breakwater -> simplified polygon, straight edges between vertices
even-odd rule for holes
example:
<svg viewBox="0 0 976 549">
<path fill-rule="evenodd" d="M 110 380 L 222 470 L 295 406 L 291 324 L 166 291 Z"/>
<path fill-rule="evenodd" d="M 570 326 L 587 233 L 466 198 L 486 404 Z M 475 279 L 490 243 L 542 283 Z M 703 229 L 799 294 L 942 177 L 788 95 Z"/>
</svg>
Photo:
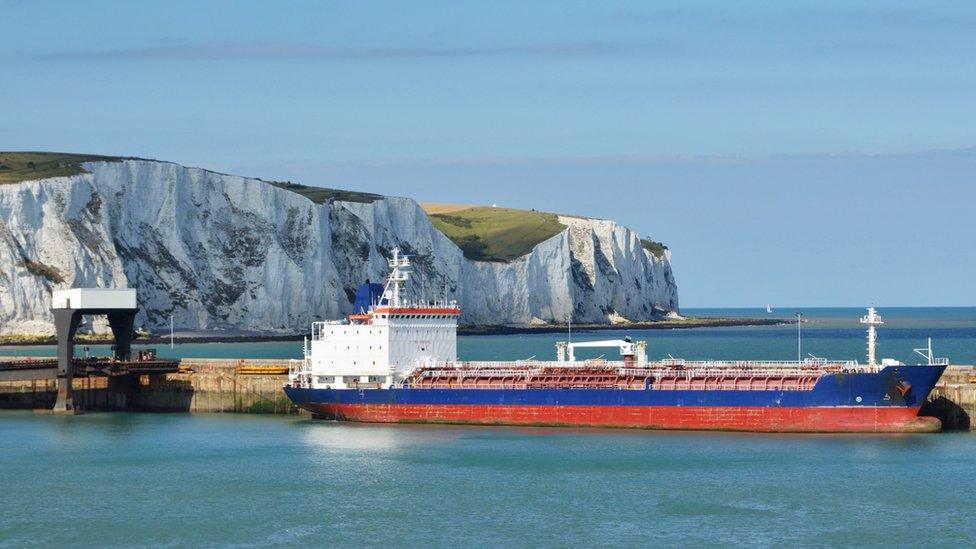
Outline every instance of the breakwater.
<svg viewBox="0 0 976 549">
<path fill-rule="evenodd" d="M 976 426 L 971 418 L 976 418 L 976 366 L 964 365 L 948 367 L 931 393 L 925 406 L 921 409 L 920 414 L 937 417 L 942 421 L 944 430 L 973 430 Z"/>
<path fill-rule="evenodd" d="M 201 359 L 187 358 L 180 360 L 180 373 L 139 376 L 123 386 L 109 378 L 90 377 L 74 379 L 76 401 L 84 410 L 101 411 L 116 411 L 123 410 L 156 412 L 232 413 L 293 414 L 304 413 L 291 404 L 282 389 L 287 377 L 288 359 Z M 934 389 L 920 414 L 939 417 L 945 430 L 967 430 L 976 428 L 976 423 L 971 418 L 976 417 L 976 366 L 950 366 Z M 52 378 L 15 381 L 0 381 L 0 409 L 46 409 L 52 407 L 56 398 L 56 380 Z"/>
</svg>

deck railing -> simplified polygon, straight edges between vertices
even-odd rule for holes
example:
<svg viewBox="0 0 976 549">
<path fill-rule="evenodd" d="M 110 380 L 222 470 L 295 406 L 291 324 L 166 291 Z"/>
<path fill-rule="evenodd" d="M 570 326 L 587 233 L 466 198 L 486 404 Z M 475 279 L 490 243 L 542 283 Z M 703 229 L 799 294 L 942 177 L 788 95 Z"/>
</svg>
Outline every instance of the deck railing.
<svg viewBox="0 0 976 549">
<path fill-rule="evenodd" d="M 610 370 L 621 375 L 640 377 L 679 377 L 683 378 L 710 377 L 725 375 L 748 376 L 796 376 L 816 374 L 826 372 L 843 372 L 874 371 L 870 367 L 860 365 L 855 361 L 843 361 L 809 360 L 800 362 L 792 361 L 677 361 L 667 360 L 647 364 L 641 367 L 621 361 L 588 361 L 566 362 L 516 361 L 498 361 L 442 363 L 422 367 L 417 373 L 418 378 L 443 377 L 465 377 L 471 375 L 482 377 L 528 377 L 563 368 L 593 368 Z"/>
</svg>

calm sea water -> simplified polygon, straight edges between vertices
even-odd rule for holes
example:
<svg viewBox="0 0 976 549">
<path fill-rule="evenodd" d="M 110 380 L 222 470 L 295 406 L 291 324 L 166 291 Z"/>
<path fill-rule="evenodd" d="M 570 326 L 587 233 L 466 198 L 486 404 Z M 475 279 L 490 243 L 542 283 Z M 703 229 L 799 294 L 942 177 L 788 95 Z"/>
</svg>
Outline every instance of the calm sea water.
<svg viewBox="0 0 976 549">
<path fill-rule="evenodd" d="M 574 340 L 619 338 L 626 335 L 649 341 L 649 355 L 653 358 L 675 357 L 693 359 L 796 359 L 797 349 L 796 325 L 774 326 L 707 328 L 664 330 L 631 330 L 573 331 Z M 976 307 L 953 308 L 880 308 L 887 324 L 880 329 L 879 355 L 910 362 L 920 359 L 912 350 L 926 345 L 926 339 L 931 337 L 937 356 L 948 356 L 954 364 L 976 364 Z M 858 320 L 866 311 L 856 308 L 800 308 L 806 320 L 801 327 L 802 355 L 865 361 L 865 330 Z M 495 336 L 460 336 L 458 353 L 463 360 L 509 360 L 532 357 L 555 359 L 555 342 L 567 339 L 565 333 Z M 302 342 L 291 341 L 252 343 L 180 343 L 171 348 L 164 344 L 152 345 L 162 357 L 188 358 L 300 358 Z M 790 317 L 796 309 L 778 310 L 769 315 L 762 309 L 687 309 L 684 313 L 695 316 Z M 0 356 L 55 356 L 55 346 L 0 346 Z M 592 351 L 578 350 L 578 357 L 594 357 L 604 353 L 616 353 L 612 348 Z M 89 349 L 92 354 L 109 355 L 108 345 L 94 345 Z M 76 353 L 84 353 L 82 346 L 77 346 Z"/>
<path fill-rule="evenodd" d="M 218 415 L 93 414 L 69 418 L 38 417 L 30 413 L 0 412 L 0 440 L 4 441 L 0 475 L 0 546 L 44 546 L 492 546 L 815 545 L 972 545 L 976 540 L 976 437 L 968 433 L 904 436 L 795 436 L 621 431 L 359 425 L 277 417 Z"/>
<path fill-rule="evenodd" d="M 359 425 L 314 421 L 300 418 L 222 415 L 95 414 L 66 418 L 0 411 L 0 546 L 393 546 L 766 545 L 973 545 L 976 541 L 976 435 L 965 433 L 890 436 L 679 433 L 634 431 Z M 883 355 L 906 360 L 931 335 L 938 355 L 949 355 L 955 363 L 976 363 L 976 308 L 958 309 L 883 309 L 889 322 L 881 335 Z M 789 358 L 795 355 L 795 326 L 631 333 L 651 341 L 651 355 L 697 358 Z M 804 350 L 819 356 L 863 359 L 863 334 L 854 309 L 804 310 L 811 321 L 803 326 Z M 550 357 L 558 334 L 461 338 L 464 359 Z M 299 352 L 296 343 L 177 345 L 175 356 L 292 357 Z M 611 332 L 573 335 L 581 339 L 623 335 Z M 25 354 L 25 349 L 7 349 L 4 354 Z"/>
</svg>

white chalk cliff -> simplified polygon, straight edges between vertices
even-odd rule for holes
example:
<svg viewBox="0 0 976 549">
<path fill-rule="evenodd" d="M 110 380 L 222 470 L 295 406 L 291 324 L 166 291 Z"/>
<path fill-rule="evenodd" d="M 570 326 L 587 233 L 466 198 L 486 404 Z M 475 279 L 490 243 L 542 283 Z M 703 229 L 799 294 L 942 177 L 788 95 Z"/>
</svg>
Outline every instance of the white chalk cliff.
<svg viewBox="0 0 976 549">
<path fill-rule="evenodd" d="M 179 329 L 304 333 L 312 320 L 341 318 L 350 311 L 353 291 L 364 280 L 382 281 L 390 249 L 398 246 L 413 257 L 415 274 L 411 284 L 416 295 L 456 298 L 462 306 L 462 324 L 487 325 L 563 322 L 572 314 L 574 322 L 603 323 L 651 319 L 678 310 L 677 292 L 667 249 L 660 258 L 644 249 L 636 233 L 611 221 L 561 216 L 567 230 L 536 245 L 530 254 L 509 263 L 473 261 L 433 226 L 417 203 L 408 198 L 378 197 L 370 202 L 331 200 L 318 204 L 301 195 L 257 179 L 227 175 L 153 160 L 86 162 L 84 174 L 0 185 L 0 334 L 35 334 L 53 332 L 49 309 L 52 290 L 73 287 L 136 287 L 141 310 L 136 324 L 153 330 L 168 326 L 172 314 Z"/>
</svg>

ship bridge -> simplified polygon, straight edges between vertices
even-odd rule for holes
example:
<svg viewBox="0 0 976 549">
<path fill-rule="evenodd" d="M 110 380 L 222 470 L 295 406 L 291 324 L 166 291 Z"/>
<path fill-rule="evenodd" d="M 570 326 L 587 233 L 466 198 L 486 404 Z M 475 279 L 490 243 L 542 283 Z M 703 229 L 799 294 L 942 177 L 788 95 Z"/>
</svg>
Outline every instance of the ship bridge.
<svg viewBox="0 0 976 549">
<path fill-rule="evenodd" d="M 292 378 L 314 387 L 343 388 L 372 388 L 389 387 L 420 365 L 457 361 L 457 323 L 461 311 L 456 301 L 411 299 L 406 296 L 405 286 L 410 274 L 410 260 L 395 248 L 389 263 L 391 271 L 380 293 L 378 284 L 365 283 L 361 286 L 347 323 L 335 322 L 313 322 L 310 341 L 306 342 L 303 360 L 293 369 Z"/>
</svg>

